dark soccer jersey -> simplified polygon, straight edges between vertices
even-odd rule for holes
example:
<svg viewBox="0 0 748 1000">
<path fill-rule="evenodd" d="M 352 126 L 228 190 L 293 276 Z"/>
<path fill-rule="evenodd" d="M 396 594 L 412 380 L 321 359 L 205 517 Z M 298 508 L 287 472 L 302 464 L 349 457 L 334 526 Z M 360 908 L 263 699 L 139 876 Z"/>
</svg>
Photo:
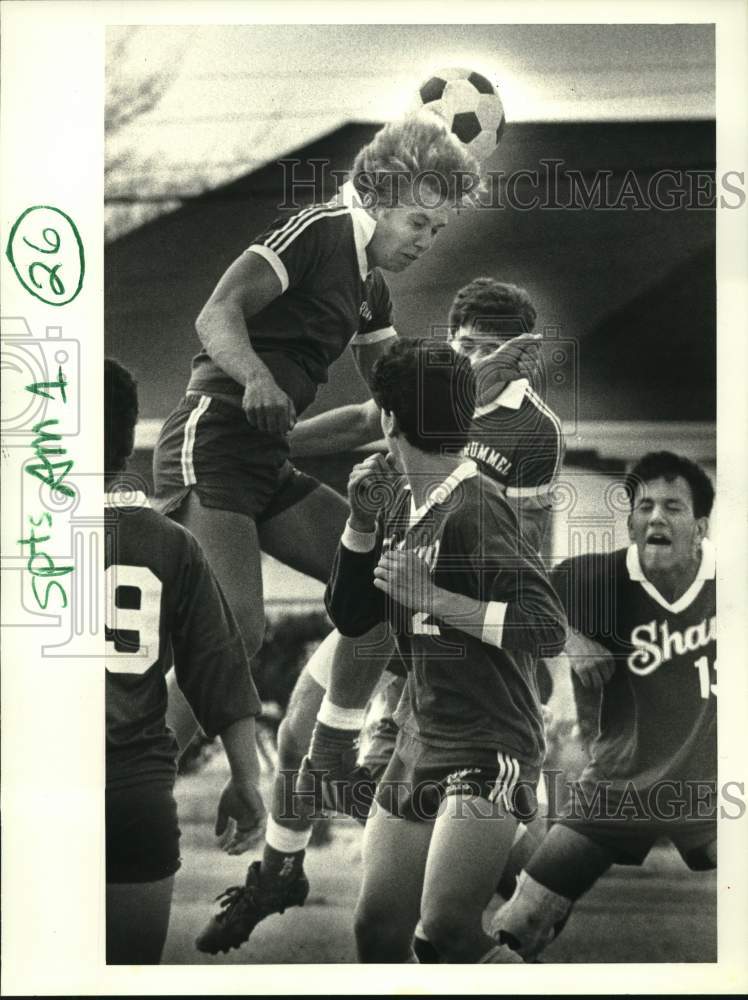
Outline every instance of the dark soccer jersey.
<svg viewBox="0 0 748 1000">
<path fill-rule="evenodd" d="M 251 345 L 270 370 L 279 386 L 292 398 L 298 416 L 310 405 L 320 384 L 326 382 L 328 369 L 350 343 L 369 343 L 392 335 L 392 305 L 387 284 L 378 268 L 367 273 L 365 243 L 374 222 L 356 206 L 332 203 L 310 207 L 288 218 L 276 220 L 246 251 L 263 257 L 274 269 L 284 292 L 247 321 Z M 194 359 L 189 389 L 203 393 L 220 392 L 240 396 L 243 388 L 220 369 L 203 349 Z"/>
<path fill-rule="evenodd" d="M 325 597 L 332 620 L 344 635 L 361 635 L 379 621 L 389 619 L 408 675 L 406 694 L 395 721 L 425 743 L 435 746 L 458 747 L 478 746 L 509 750 L 520 760 L 538 767 L 544 756 L 543 726 L 535 674 L 538 655 L 559 653 L 565 638 L 565 618 L 537 555 L 521 540 L 518 544 L 516 518 L 494 483 L 478 473 L 473 462 L 467 462 L 435 492 L 439 498 L 412 512 L 411 494 L 404 479 L 399 482 L 393 500 L 379 518 L 375 548 L 369 553 L 352 552 L 341 542 Z M 501 646 L 473 637 L 422 611 L 413 613 L 372 586 L 373 571 L 383 549 L 415 550 L 429 566 L 436 586 L 484 601 L 503 609 L 503 631 L 495 634 Z M 490 632 L 488 618 L 483 640 Z"/>
<path fill-rule="evenodd" d="M 107 609 L 106 622 L 106 752 L 107 786 L 114 787 L 155 780 L 174 780 L 177 744 L 165 721 L 167 698 L 165 676 L 174 660 L 177 681 L 206 734 L 212 737 L 240 718 L 257 714 L 261 709 L 237 626 L 198 543 L 185 529 L 148 508 L 142 495 L 133 507 L 119 508 L 108 496 L 106 508 L 105 553 Z"/>
<path fill-rule="evenodd" d="M 638 789 L 647 789 L 660 780 L 687 781 L 716 780 L 716 596 L 714 551 L 708 541 L 704 543 L 700 573 L 686 593 L 673 604 L 667 602 L 643 576 L 635 546 L 608 554 L 579 556 L 558 564 L 551 576 L 572 627 L 602 644 L 612 652 L 616 661 L 615 675 L 603 686 L 598 735 L 591 748 L 591 762 L 583 777 L 610 780 L 612 788 L 621 790 L 630 782 Z"/>
<path fill-rule="evenodd" d="M 476 408 L 467 444 L 462 453 L 477 462 L 483 472 L 502 486 L 508 498 L 534 497 L 541 496 L 550 489 L 559 471 L 564 451 L 562 427 L 558 417 L 532 388 L 525 378 L 510 383 L 492 403 Z"/>
</svg>

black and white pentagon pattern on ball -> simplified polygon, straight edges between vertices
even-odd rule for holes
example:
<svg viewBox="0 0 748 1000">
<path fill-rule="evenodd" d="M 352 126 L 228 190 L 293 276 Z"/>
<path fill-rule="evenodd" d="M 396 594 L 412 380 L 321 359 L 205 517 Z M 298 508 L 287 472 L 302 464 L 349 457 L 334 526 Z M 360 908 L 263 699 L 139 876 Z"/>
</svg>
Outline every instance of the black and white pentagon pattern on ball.
<svg viewBox="0 0 748 1000">
<path fill-rule="evenodd" d="M 416 104 L 437 114 L 445 120 L 452 131 L 479 160 L 484 160 L 494 151 L 501 138 L 505 122 L 502 102 L 495 87 L 487 77 L 480 73 L 464 68 L 451 68 L 437 71 L 420 86 Z"/>
</svg>

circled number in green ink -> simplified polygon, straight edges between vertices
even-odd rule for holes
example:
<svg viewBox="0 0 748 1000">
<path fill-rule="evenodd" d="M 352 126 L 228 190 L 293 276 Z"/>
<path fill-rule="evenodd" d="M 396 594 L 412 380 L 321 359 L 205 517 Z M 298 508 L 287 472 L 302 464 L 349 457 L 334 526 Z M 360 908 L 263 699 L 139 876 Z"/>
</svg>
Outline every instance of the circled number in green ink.
<svg viewBox="0 0 748 1000">
<path fill-rule="evenodd" d="M 55 207 L 42 205 L 27 208 L 16 221 L 11 230 L 6 249 L 6 255 L 22 285 L 35 297 L 50 305 L 61 306 L 71 302 L 81 290 L 85 271 L 85 258 L 82 242 L 76 226 L 68 215 Z"/>
</svg>

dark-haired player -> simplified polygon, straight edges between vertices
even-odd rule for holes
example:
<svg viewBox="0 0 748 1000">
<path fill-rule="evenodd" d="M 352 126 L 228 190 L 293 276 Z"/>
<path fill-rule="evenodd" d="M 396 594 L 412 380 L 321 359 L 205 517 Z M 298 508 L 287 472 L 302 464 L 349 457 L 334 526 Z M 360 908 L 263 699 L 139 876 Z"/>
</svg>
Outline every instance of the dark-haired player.
<svg viewBox="0 0 748 1000">
<path fill-rule="evenodd" d="M 668 836 L 692 871 L 716 867 L 716 622 L 715 555 L 706 535 L 715 492 L 706 473 L 693 462 L 665 451 L 645 455 L 626 478 L 631 504 L 629 519 L 630 546 L 610 554 L 589 554 L 564 561 L 553 572 L 552 579 L 574 631 L 568 650 L 575 673 L 602 692 L 598 731 L 590 749 L 591 760 L 580 779 L 567 816 L 554 825 L 528 863 L 511 901 L 496 914 L 493 927 L 525 957 L 535 956 L 553 938 L 556 927 L 564 924 L 574 902 L 613 864 L 641 865 L 656 839 Z"/>
<path fill-rule="evenodd" d="M 386 663 L 396 656 L 391 639 L 380 633 L 358 647 L 334 631 L 322 642 L 298 679 L 278 736 L 279 764 L 262 861 L 251 865 L 247 882 L 251 898 L 245 897 L 241 922 L 221 912 L 209 924 L 197 945 L 202 951 L 240 945 L 263 917 L 303 901 L 309 888 L 303 873 L 304 854 L 311 835 L 311 819 L 288 815 L 288 792 L 317 724 L 311 758 L 318 769 L 345 773 L 355 757 L 355 744 L 363 721 L 365 705 Z M 515 490 L 524 528 L 534 533 L 532 544 L 539 548 L 549 517 L 547 496 L 561 461 L 563 447 L 559 420 L 530 389 L 529 378 L 517 378 L 534 370 L 535 356 L 525 337 L 520 345 L 516 336 L 533 331 L 536 312 L 525 290 L 488 278 L 478 279 L 459 291 L 449 317 L 456 351 L 475 359 L 484 413 L 475 421 L 472 442 L 478 447 L 485 441 L 504 449 L 504 459 L 485 466 L 484 472 Z M 381 437 L 379 406 L 373 402 L 347 406 L 298 423 L 290 436 L 292 454 L 323 454 L 347 450 Z M 381 766 L 393 751 L 394 733 L 384 725 L 376 746 Z M 359 819 L 366 815 L 367 803 L 362 795 L 354 810 Z M 539 457 L 533 459 L 524 451 L 533 438 Z M 371 656 L 360 652 L 366 645 L 378 647 Z"/>
<path fill-rule="evenodd" d="M 475 377 L 468 359 L 433 341 L 401 341 L 375 367 L 371 391 L 382 412 L 381 426 L 393 458 L 405 475 L 394 477 L 379 454 L 354 467 L 348 486 L 351 515 L 341 541 L 326 596 L 327 611 L 342 634 L 360 636 L 387 620 L 409 677 L 397 714 L 399 736 L 367 823 L 363 847 L 364 877 L 355 921 L 359 958 L 365 962 L 411 962 L 411 940 L 420 914 L 428 938 L 447 962 L 512 962 L 512 952 L 483 933 L 481 919 L 514 837 L 517 820 L 534 814 L 534 791 L 544 753 L 543 726 L 535 674 L 537 656 L 564 648 L 566 620 L 537 555 L 519 533 L 516 518 L 495 484 L 481 474 L 473 461 L 462 456 L 474 403 Z"/>
<path fill-rule="evenodd" d="M 206 734 L 221 736 L 231 769 L 231 778 L 221 794 L 216 831 L 223 831 L 230 816 L 238 822 L 231 849 L 246 849 L 262 830 L 264 810 L 256 785 L 260 773 L 255 742 L 255 717 L 261 709 L 237 626 L 197 542 L 187 531 L 151 509 L 145 496 L 117 483 L 132 450 L 138 411 L 137 388 L 129 372 L 115 360 L 105 360 L 105 445 L 106 495 L 105 550 L 107 607 L 106 708 L 106 926 L 108 964 L 158 964 L 168 929 L 174 875 L 180 864 L 177 812 L 173 793 L 178 745 L 165 720 L 167 701 L 166 674 L 173 660 L 178 683 Z"/>
</svg>

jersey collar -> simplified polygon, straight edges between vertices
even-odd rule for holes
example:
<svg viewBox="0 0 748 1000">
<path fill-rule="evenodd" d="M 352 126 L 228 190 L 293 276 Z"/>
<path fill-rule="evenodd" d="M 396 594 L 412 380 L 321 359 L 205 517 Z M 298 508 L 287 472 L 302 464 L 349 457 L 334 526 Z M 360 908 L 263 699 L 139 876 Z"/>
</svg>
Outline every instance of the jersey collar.
<svg viewBox="0 0 748 1000">
<path fill-rule="evenodd" d="M 514 410 L 518 410 L 524 400 L 529 384 L 529 379 L 517 379 L 508 383 L 505 389 L 493 400 L 489 403 L 475 409 L 474 414 L 474 419 L 483 416 L 499 407 L 504 407 Z"/>
<path fill-rule="evenodd" d="M 135 508 L 150 507 L 150 503 L 145 493 L 138 491 L 133 491 L 126 489 L 121 489 L 106 493 L 104 499 L 104 507 L 128 509 Z"/>
<path fill-rule="evenodd" d="M 427 514 L 429 510 L 437 504 L 445 502 L 461 482 L 478 474 L 478 470 L 476 463 L 470 459 L 461 463 L 444 481 L 436 486 L 430 493 L 427 500 L 417 509 L 411 495 L 410 506 L 409 529 L 413 527 Z M 406 484 L 406 489 L 410 491 L 410 485 Z"/>
<path fill-rule="evenodd" d="M 363 207 L 359 196 L 352 183 L 348 180 L 340 189 L 338 196 L 343 205 L 350 208 L 353 227 L 353 233 L 361 279 L 365 280 L 370 270 L 366 253 L 366 248 L 373 236 L 376 226 L 376 222 Z"/>
<path fill-rule="evenodd" d="M 628 547 L 626 558 L 626 564 L 630 579 L 635 582 L 639 582 L 647 593 L 664 608 L 673 613 L 679 613 L 687 608 L 699 594 L 705 582 L 710 579 L 714 579 L 716 575 L 716 553 L 714 547 L 708 538 L 702 540 L 701 553 L 701 562 L 694 581 L 684 594 L 673 603 L 668 602 L 646 577 L 640 563 L 637 546 L 633 544 Z"/>
</svg>

